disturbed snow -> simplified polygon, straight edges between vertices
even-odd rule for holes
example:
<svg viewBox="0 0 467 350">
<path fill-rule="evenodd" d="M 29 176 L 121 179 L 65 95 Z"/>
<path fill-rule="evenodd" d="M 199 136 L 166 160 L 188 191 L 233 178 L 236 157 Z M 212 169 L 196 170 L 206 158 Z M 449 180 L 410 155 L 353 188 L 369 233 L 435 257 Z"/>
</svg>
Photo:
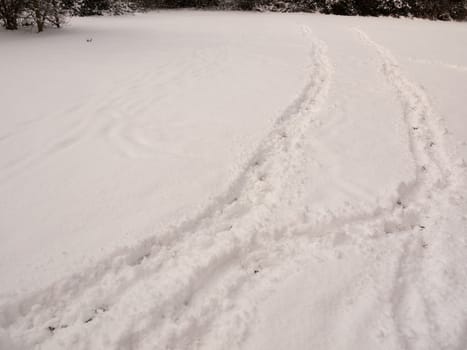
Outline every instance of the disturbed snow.
<svg viewBox="0 0 467 350">
<path fill-rule="evenodd" d="M 467 88 L 467 28 L 464 24 L 388 19 L 345 18 L 304 14 L 286 15 L 180 11 L 153 13 L 134 17 L 74 19 L 66 29 L 37 36 L 26 33 L 0 33 L 0 76 L 8 82 L 0 86 L 3 125 L 0 136 L 0 277 L 0 349 L 235 349 L 463 349 L 467 347 L 467 212 L 466 193 L 467 124 L 464 106 Z"/>
</svg>

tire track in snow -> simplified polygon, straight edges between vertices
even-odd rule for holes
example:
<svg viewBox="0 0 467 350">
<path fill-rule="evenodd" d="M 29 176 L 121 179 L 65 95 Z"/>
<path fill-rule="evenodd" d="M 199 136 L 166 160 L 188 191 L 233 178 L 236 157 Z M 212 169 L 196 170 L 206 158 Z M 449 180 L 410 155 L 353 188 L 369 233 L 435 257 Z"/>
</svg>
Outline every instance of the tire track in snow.
<svg viewBox="0 0 467 350">
<path fill-rule="evenodd" d="M 299 149 L 305 132 L 312 122 L 311 116 L 323 101 L 328 89 L 330 68 L 323 44 L 312 40 L 312 61 L 309 71 L 310 81 L 296 101 L 286 110 L 228 190 L 218 198 L 198 216 L 172 229 L 161 238 L 150 239 L 131 251 L 123 251 L 87 271 L 16 302 L 4 303 L 0 308 L 2 316 L 0 325 L 7 330 L 14 341 L 24 340 L 27 346 L 38 345 L 52 347 L 60 344 L 78 348 L 100 347 L 105 342 L 117 348 L 133 347 L 139 344 L 145 334 L 157 332 L 157 346 L 177 346 L 194 342 L 192 328 L 206 331 L 208 325 L 222 309 L 222 300 L 239 289 L 244 281 L 252 278 L 255 273 L 250 270 L 248 261 L 254 258 L 255 241 L 259 233 L 271 241 L 269 220 L 275 213 L 284 182 L 284 176 L 298 168 L 296 155 L 300 156 Z M 91 328 L 99 334 L 115 334 L 113 339 L 103 340 L 89 334 Z M 184 318 L 185 326 L 178 324 L 188 308 L 199 317 Z M 304 35 L 310 36 L 309 27 L 304 27 Z M 70 332 L 74 334 L 72 343 L 68 343 Z"/>
</svg>

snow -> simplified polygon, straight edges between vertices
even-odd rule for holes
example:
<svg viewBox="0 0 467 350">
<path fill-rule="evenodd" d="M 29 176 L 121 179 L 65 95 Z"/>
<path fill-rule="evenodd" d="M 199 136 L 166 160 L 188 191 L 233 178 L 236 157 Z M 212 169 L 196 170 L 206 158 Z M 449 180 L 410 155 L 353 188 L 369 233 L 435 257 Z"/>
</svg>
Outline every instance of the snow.
<svg viewBox="0 0 467 350">
<path fill-rule="evenodd" d="M 244 25 L 227 16 L 221 28 L 213 15 L 174 14 L 74 20 L 65 31 L 46 33 L 48 37 L 19 33 L 2 33 L 2 56 L 1 75 L 10 82 L 1 86 L 3 113 L 1 168 L 1 258 L 2 292 L 19 288 L 36 289 L 68 274 L 84 261 L 109 253 L 119 246 L 131 244 L 184 215 L 188 216 L 224 188 L 245 156 L 267 132 L 272 122 L 301 88 L 308 47 L 292 27 L 286 31 L 270 22 L 243 19 Z M 30 51 L 35 52 L 41 59 L 31 60 Z M 247 76 L 256 78 L 244 85 Z M 24 96 L 25 101 L 18 104 L 18 96 Z M 275 40 L 280 40 L 280 50 Z"/>
<path fill-rule="evenodd" d="M 0 136 L 0 349 L 196 349 L 462 349 L 467 347 L 467 186 L 467 118 L 464 106 L 467 88 L 467 27 L 462 23 L 443 23 L 418 20 L 327 16 L 306 14 L 274 14 L 186 11 L 165 11 L 133 16 L 72 19 L 66 28 L 41 34 L 0 32 L 0 90 L 2 127 Z"/>
</svg>

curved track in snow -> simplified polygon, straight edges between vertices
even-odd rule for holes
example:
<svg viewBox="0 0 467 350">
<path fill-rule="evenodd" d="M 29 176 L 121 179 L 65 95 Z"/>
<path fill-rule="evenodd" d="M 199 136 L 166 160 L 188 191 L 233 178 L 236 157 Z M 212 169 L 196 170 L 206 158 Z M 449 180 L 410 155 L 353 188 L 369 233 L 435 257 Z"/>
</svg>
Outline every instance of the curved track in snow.
<svg viewBox="0 0 467 350">
<path fill-rule="evenodd" d="M 425 228 L 425 222 L 442 196 L 455 190 L 460 174 L 444 151 L 443 129 L 435 118 L 429 102 L 424 92 L 406 77 L 389 51 L 372 40 L 363 30 L 355 29 L 362 41 L 378 53 L 384 77 L 394 88 L 403 107 L 410 151 L 416 170 L 414 180 L 399 187 L 398 198 L 392 206 L 349 217 L 334 217 L 316 227 L 299 219 L 303 214 L 301 207 L 290 211 L 300 196 L 306 177 L 303 164 L 308 161 L 302 145 L 307 131 L 312 127 L 315 114 L 323 105 L 333 80 L 333 69 L 324 43 L 313 36 L 309 27 L 303 25 L 303 34 L 310 40 L 311 60 L 307 73 L 309 81 L 298 98 L 283 114 L 226 191 L 196 216 L 131 249 L 118 252 L 85 271 L 55 284 L 46 289 L 15 301 L 8 301 L 0 305 L 0 325 L 7 333 L 12 343 L 24 348 L 53 349 L 94 349 L 105 348 L 128 349 L 191 349 L 208 345 L 213 348 L 232 348 L 240 345 L 248 331 L 248 325 L 254 315 L 256 299 L 265 293 L 294 261 L 304 258 L 300 246 L 311 242 L 300 239 L 302 233 L 310 231 L 328 232 L 344 227 L 356 228 L 370 224 L 380 228 L 387 234 L 419 232 Z M 107 129 L 110 137 L 130 155 L 139 154 L 146 149 L 139 138 L 123 132 L 124 122 L 116 122 Z M 399 328 L 401 348 L 410 348 L 410 341 L 405 333 L 405 319 L 398 308 L 402 302 L 394 291 L 393 315 Z M 404 270 L 410 257 L 407 252 L 401 255 L 400 270 Z M 288 266 L 281 266 L 281 260 L 290 259 Z M 398 293 L 409 285 L 397 285 Z"/>
<path fill-rule="evenodd" d="M 465 346 L 465 320 L 467 316 L 463 309 L 467 298 L 467 288 L 459 281 L 465 281 L 467 274 L 456 262 L 465 259 L 465 243 L 455 234 L 463 225 L 462 203 L 465 199 L 465 169 L 457 164 L 445 145 L 445 128 L 433 109 L 426 93 L 415 83 L 410 80 L 389 50 L 376 42 L 361 29 L 355 28 L 350 31 L 373 53 L 371 60 L 379 69 L 381 76 L 393 89 L 402 108 L 402 120 L 409 144 L 408 148 L 415 173 L 411 180 L 400 184 L 394 204 L 358 216 L 337 218 L 329 236 L 316 241 L 314 245 L 304 243 L 298 254 L 312 256 L 303 259 L 297 274 L 281 286 L 278 293 L 259 307 L 260 321 L 246 345 L 246 349 L 264 348 L 269 349 L 297 348 L 338 349 L 459 349 Z M 293 268 L 289 268 L 288 276 L 293 274 Z M 305 231 L 309 236 L 311 228 Z"/>
<path fill-rule="evenodd" d="M 386 79 L 394 88 L 402 105 L 409 135 L 411 153 L 417 168 L 414 182 L 405 186 L 398 204 L 400 208 L 396 212 L 396 218 L 390 219 L 391 227 L 397 232 L 408 232 L 399 257 L 393 287 L 389 292 L 392 309 L 391 313 L 398 336 L 398 347 L 406 349 L 456 348 L 465 345 L 464 339 L 456 339 L 455 333 L 462 334 L 464 330 L 457 330 L 451 334 L 446 328 L 443 318 L 449 311 L 447 306 L 441 307 L 438 292 L 429 287 L 437 279 L 434 275 L 438 272 L 430 258 L 426 258 L 419 252 L 429 246 L 424 240 L 431 239 L 434 245 L 449 246 L 451 243 L 441 242 L 448 237 L 442 237 L 441 232 L 448 230 L 445 214 L 447 209 L 461 215 L 459 203 L 465 190 L 465 169 L 454 161 L 454 154 L 449 153 L 446 144 L 446 129 L 441 119 L 435 113 L 428 97 L 424 91 L 407 77 L 390 51 L 374 41 L 362 29 L 355 29 L 362 41 L 371 47 L 378 53 L 383 73 Z M 455 292 L 449 291 L 452 281 L 446 283 L 445 292 L 451 294 L 449 303 L 462 303 L 466 296 L 465 287 Z M 426 236 L 416 234 L 427 230 Z M 458 254 L 458 249 L 451 249 L 453 254 Z"/>
<path fill-rule="evenodd" d="M 92 348 L 105 347 L 128 348 L 157 343 L 159 348 L 184 348 L 201 341 L 200 335 L 208 332 L 209 326 L 219 314 L 234 307 L 228 301 L 256 276 L 259 268 L 255 261 L 259 255 L 267 251 L 268 243 L 277 239 L 273 234 L 274 229 L 268 222 L 274 216 L 280 203 L 292 194 L 285 188 L 297 185 L 286 180 L 300 169 L 302 137 L 312 122 L 313 113 L 323 102 L 327 91 L 332 69 L 327 59 L 325 44 L 311 38 L 310 29 L 305 26 L 302 33 L 309 37 L 312 51 L 308 82 L 302 93 L 277 121 L 273 129 L 257 150 L 227 191 L 194 219 L 177 226 L 156 239 L 146 241 L 131 251 L 123 251 L 80 274 L 17 302 L 2 305 L 0 324 L 6 328 L 14 341 L 24 342 L 28 346 L 42 346 L 46 348 Z M 236 327 L 238 331 L 247 324 L 241 322 Z"/>
</svg>

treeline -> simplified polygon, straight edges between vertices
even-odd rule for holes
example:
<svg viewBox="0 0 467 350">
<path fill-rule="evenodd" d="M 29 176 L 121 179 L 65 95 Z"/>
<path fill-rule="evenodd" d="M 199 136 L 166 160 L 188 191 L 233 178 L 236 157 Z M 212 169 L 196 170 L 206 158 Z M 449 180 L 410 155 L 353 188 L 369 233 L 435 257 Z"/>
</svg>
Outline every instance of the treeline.
<svg viewBox="0 0 467 350">
<path fill-rule="evenodd" d="M 344 15 L 379 16 L 409 16 L 423 18 L 442 20 L 465 20 L 467 17 L 467 0 L 355 0 L 321 1 L 317 0 L 317 7 L 320 12 Z"/>
<path fill-rule="evenodd" d="M 0 18 L 5 28 L 12 30 L 17 29 L 20 24 L 26 25 L 28 23 L 37 25 L 38 31 L 43 30 L 46 23 L 49 23 L 60 28 L 63 16 L 59 2 L 59 0 L 49 0 L 45 1 L 39 0 L 0 0 Z"/>
<path fill-rule="evenodd" d="M 160 8 L 201 8 L 270 11 L 293 12 L 300 11 L 344 15 L 379 16 L 408 16 L 444 20 L 467 20 L 467 0 L 0 0 L 0 21 L 6 29 L 14 30 L 21 26 L 35 25 L 40 33 L 48 25 L 59 27 L 67 16 L 86 16 L 110 14 L 114 15 Z"/>
<path fill-rule="evenodd" d="M 408 16 L 433 19 L 446 20 L 465 20 L 467 17 L 467 0 L 143 0 L 142 5 L 146 8 L 184 8 L 182 7 L 233 9 L 240 10 L 275 11 L 286 12 L 318 12 L 327 14 L 350 15 L 373 16 Z"/>
<path fill-rule="evenodd" d="M 38 32 L 43 31 L 46 25 L 51 25 L 59 28 L 67 16 L 87 16 L 109 14 L 118 15 L 135 11 L 139 9 L 143 10 L 146 8 L 143 4 L 127 0 L 0 0 L 0 22 L 7 30 L 14 30 L 21 26 L 36 26 Z"/>
</svg>

